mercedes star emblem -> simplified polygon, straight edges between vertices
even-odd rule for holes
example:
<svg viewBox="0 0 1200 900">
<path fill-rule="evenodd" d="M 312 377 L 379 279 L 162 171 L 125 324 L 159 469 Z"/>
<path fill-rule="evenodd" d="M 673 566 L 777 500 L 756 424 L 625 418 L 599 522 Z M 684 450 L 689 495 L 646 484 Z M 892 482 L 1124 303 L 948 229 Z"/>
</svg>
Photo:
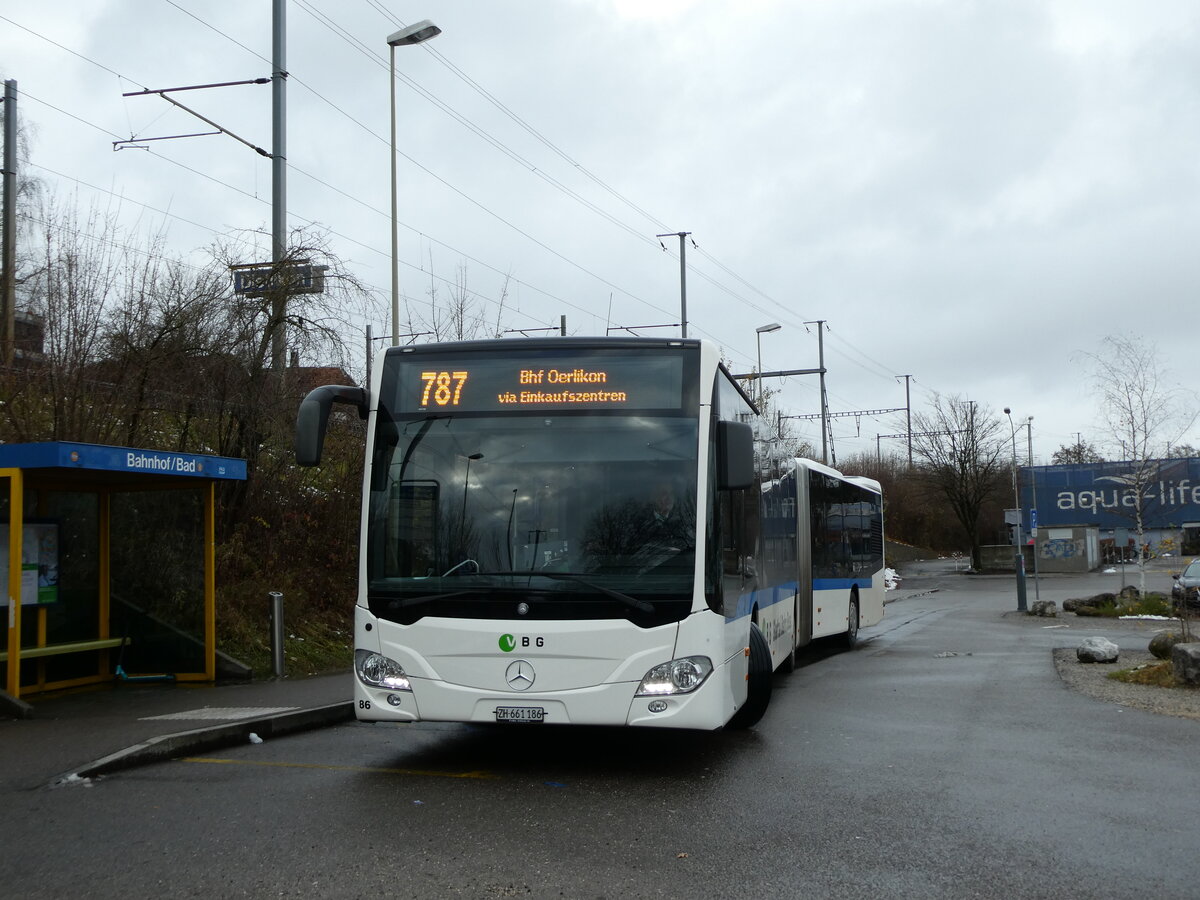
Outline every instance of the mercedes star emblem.
<svg viewBox="0 0 1200 900">
<path fill-rule="evenodd" d="M 517 691 L 527 690 L 534 683 L 535 673 L 531 663 L 525 660 L 516 660 L 509 665 L 506 671 L 506 681 L 510 688 Z"/>
</svg>

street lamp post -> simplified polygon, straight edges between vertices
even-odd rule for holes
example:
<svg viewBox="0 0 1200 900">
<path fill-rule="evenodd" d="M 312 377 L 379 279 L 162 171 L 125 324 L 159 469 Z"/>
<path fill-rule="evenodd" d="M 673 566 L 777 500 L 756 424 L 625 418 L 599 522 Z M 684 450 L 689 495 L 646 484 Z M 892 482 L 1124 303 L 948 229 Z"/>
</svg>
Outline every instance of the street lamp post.
<svg viewBox="0 0 1200 900">
<path fill-rule="evenodd" d="M 1009 420 L 1012 444 L 1013 483 L 1016 518 L 1014 530 L 1014 562 L 1017 591 L 1017 611 L 1022 612 L 1027 611 L 1027 607 L 1024 562 L 1022 543 L 1022 525 L 1019 490 L 1015 428 L 1012 418 L 1010 408 L 1005 407 L 1004 411 Z"/>
<path fill-rule="evenodd" d="M 1022 426 L 1027 430 L 1027 449 L 1028 465 L 1031 471 L 1030 477 L 1031 499 L 1031 535 L 1033 539 L 1033 550 L 1034 574 L 1033 578 L 1035 589 L 1035 600 L 1040 600 L 1039 558 L 1038 545 L 1036 537 L 1036 524 L 1034 520 L 1038 506 L 1037 501 L 1036 478 L 1033 472 L 1034 463 L 1032 445 L 1032 425 L 1033 415 L 1028 415 Z"/>
<path fill-rule="evenodd" d="M 758 389 L 756 399 L 761 406 L 762 394 L 762 388 L 761 381 L 762 373 L 761 350 L 761 335 L 764 333 L 771 333 L 779 330 L 783 327 L 778 323 L 770 323 L 756 328 L 757 355 L 757 376 Z"/>
<path fill-rule="evenodd" d="M 441 33 L 441 29 L 428 20 L 424 20 L 388 36 L 387 42 L 390 52 L 389 69 L 391 125 L 391 292 L 392 346 L 399 346 L 399 289 L 398 266 L 396 128 L 395 71 L 395 47 L 416 44 L 429 40 Z"/>
</svg>

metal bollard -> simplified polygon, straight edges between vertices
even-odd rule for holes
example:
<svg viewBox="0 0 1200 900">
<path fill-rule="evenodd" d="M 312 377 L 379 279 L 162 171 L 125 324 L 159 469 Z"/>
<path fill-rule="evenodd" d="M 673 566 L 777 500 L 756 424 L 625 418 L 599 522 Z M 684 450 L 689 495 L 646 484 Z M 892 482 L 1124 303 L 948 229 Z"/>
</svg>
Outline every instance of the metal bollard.
<svg viewBox="0 0 1200 900">
<path fill-rule="evenodd" d="M 283 609 L 283 593 L 276 591 L 271 591 L 268 595 L 270 599 L 270 613 L 271 647 L 273 676 L 279 678 L 284 676 L 284 632 Z"/>
</svg>

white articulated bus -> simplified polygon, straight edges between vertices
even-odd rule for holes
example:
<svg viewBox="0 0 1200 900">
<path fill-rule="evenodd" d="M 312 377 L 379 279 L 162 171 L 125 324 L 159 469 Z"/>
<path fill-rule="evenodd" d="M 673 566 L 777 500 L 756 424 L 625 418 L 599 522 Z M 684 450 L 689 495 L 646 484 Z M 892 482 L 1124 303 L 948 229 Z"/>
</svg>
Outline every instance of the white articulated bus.
<svg viewBox="0 0 1200 900">
<path fill-rule="evenodd" d="M 332 402 L 352 403 L 368 421 L 358 594 L 354 625 L 356 714 L 360 720 L 602 724 L 704 729 L 752 725 L 768 707 L 773 669 L 793 660 L 796 646 L 837 630 L 852 636 L 882 613 L 882 527 L 878 487 L 843 478 L 831 469 L 799 461 L 777 480 L 758 476 L 752 436 L 753 404 L 721 364 L 716 347 L 703 341 L 629 338 L 557 338 L 484 341 L 389 348 L 379 355 L 370 389 L 324 386 L 309 393 L 297 414 L 296 455 L 300 465 L 318 465 Z"/>
<path fill-rule="evenodd" d="M 760 602 L 759 627 L 769 636 L 773 662 L 789 670 L 795 666 L 795 651 L 816 638 L 841 636 L 849 647 L 856 645 L 859 628 L 876 624 L 883 619 L 886 590 L 881 486 L 873 479 L 846 475 L 812 460 L 791 459 L 780 477 L 763 481 L 761 552 L 766 589 L 781 596 L 782 602 Z"/>
</svg>

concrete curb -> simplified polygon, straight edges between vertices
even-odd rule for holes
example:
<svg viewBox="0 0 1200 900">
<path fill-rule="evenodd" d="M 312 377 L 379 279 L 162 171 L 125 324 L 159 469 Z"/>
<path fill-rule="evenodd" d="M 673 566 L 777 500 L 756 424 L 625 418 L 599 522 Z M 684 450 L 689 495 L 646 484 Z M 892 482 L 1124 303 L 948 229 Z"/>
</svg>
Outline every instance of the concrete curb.
<svg viewBox="0 0 1200 900">
<path fill-rule="evenodd" d="M 88 778 L 188 755 L 248 743 L 251 732 L 266 739 L 337 724 L 354 719 L 354 708 L 350 700 L 324 706 L 241 720 L 220 725 L 152 738 L 92 762 L 52 780 L 52 784 L 63 784 L 82 778 Z"/>
<path fill-rule="evenodd" d="M 16 719 L 28 719 L 34 717 L 34 709 L 30 704 L 11 695 L 4 691 L 0 691 L 0 717 Z"/>
</svg>

